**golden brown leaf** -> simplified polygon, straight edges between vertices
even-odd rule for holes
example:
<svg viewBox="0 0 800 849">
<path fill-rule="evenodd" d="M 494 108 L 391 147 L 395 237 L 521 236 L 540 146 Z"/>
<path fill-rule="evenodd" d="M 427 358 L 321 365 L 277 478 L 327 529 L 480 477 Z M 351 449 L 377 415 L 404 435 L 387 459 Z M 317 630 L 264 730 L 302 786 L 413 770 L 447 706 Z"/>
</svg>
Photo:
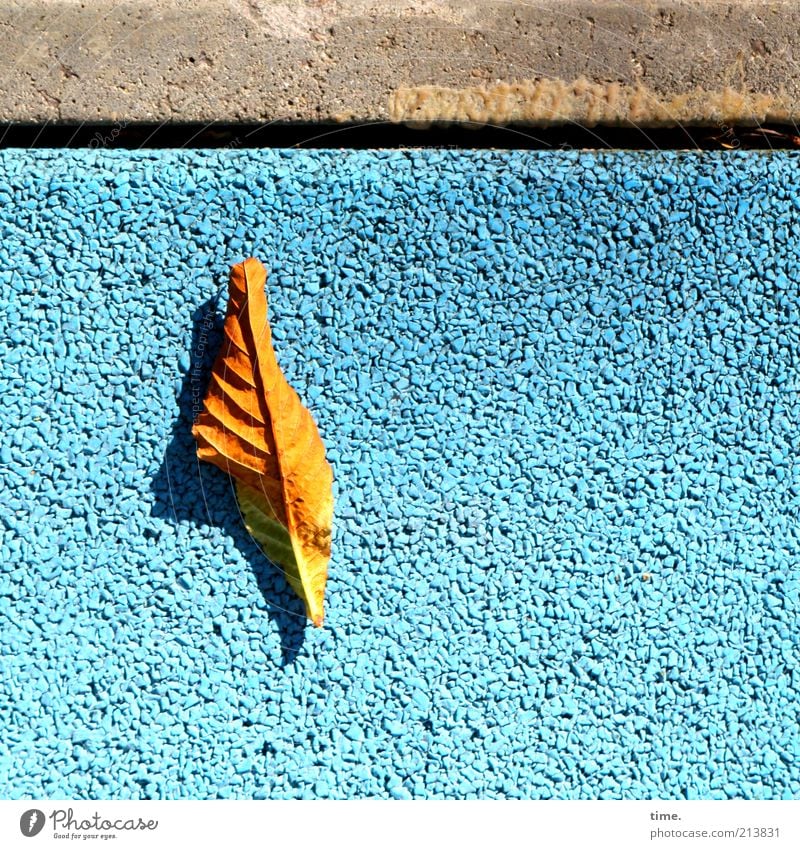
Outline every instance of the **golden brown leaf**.
<svg viewBox="0 0 800 849">
<path fill-rule="evenodd" d="M 267 316 L 266 271 L 258 259 L 251 258 L 231 269 L 223 345 L 216 359 L 202 410 L 193 427 L 198 456 L 228 472 L 236 481 L 237 494 L 246 526 L 271 560 L 283 567 L 289 584 L 305 602 L 308 616 L 317 625 L 322 625 L 324 592 L 330 552 L 333 504 L 332 473 L 316 424 L 279 368 L 272 345 L 270 328 Z"/>
</svg>

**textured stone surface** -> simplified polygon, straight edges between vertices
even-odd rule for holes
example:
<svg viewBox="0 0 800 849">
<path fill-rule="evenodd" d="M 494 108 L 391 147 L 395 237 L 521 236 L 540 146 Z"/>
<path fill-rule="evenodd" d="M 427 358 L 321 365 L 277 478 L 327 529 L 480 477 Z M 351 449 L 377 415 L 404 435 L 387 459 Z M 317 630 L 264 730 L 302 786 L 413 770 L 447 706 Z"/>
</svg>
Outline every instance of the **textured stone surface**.
<svg viewBox="0 0 800 849">
<path fill-rule="evenodd" d="M 131 3 L 65 0 L 1 0 L 0 5 L 0 121 L 166 121 L 428 121 L 441 119 L 546 124 L 569 122 L 650 125 L 794 120 L 800 112 L 800 79 L 795 72 L 792 42 L 800 21 L 796 3 L 741 0 L 736 4 L 704 0 L 630 3 L 583 0 L 540 0 L 503 2 L 338 0 L 220 0 L 212 3 L 165 0 Z"/>
</svg>

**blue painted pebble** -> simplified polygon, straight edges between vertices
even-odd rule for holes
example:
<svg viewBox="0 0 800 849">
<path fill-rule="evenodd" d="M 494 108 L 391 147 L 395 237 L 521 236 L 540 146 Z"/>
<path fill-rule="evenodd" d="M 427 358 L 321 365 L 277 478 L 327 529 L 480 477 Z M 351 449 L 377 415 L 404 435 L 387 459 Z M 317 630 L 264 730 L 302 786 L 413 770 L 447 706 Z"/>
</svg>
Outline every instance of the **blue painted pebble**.
<svg viewBox="0 0 800 849">
<path fill-rule="evenodd" d="M 0 152 L 0 242 L 1 524 L 0 770 L 5 798 L 795 798 L 800 795 L 798 558 L 800 551 L 800 273 L 796 221 L 800 160 L 793 153 L 638 153 L 399 151 L 4 151 Z M 276 354 L 289 380 L 314 413 L 335 471 L 336 514 L 325 629 L 308 629 L 298 600 L 244 531 L 227 476 L 196 461 L 190 430 L 218 347 L 229 266 L 250 254 L 266 262 Z"/>
</svg>

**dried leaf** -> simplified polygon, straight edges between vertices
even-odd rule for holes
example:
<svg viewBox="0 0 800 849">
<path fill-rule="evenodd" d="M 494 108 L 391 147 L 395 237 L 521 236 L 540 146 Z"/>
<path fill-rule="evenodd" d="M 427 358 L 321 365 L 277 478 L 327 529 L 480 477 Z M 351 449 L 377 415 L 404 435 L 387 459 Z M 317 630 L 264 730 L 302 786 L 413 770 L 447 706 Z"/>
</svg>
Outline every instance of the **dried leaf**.
<svg viewBox="0 0 800 849">
<path fill-rule="evenodd" d="M 314 421 L 279 368 L 272 345 L 265 288 L 266 271 L 258 259 L 251 258 L 231 269 L 223 345 L 215 361 L 203 409 L 192 428 L 198 444 L 198 456 L 228 472 L 235 479 L 238 500 L 247 528 L 270 559 L 282 567 L 292 588 L 304 600 L 309 618 L 318 626 L 323 622 L 323 601 L 330 551 L 333 504 L 331 468 L 325 458 L 325 450 Z"/>
</svg>

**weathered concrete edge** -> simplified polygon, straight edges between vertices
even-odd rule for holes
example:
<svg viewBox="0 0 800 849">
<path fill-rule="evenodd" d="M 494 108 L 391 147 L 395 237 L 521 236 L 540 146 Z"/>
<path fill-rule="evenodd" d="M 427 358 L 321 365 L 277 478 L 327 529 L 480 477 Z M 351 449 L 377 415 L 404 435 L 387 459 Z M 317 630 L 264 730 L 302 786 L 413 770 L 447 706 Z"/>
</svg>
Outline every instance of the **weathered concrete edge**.
<svg viewBox="0 0 800 849">
<path fill-rule="evenodd" d="M 0 0 L 0 122 L 404 122 L 416 125 L 438 122 L 668 126 L 798 121 L 800 117 L 800 77 L 792 48 L 800 30 L 800 8 L 794 0 L 740 0 L 736 5 L 715 0 L 641 0 L 637 3 L 594 0 L 350 0 L 145 0 L 120 4 L 113 0 Z"/>
</svg>

